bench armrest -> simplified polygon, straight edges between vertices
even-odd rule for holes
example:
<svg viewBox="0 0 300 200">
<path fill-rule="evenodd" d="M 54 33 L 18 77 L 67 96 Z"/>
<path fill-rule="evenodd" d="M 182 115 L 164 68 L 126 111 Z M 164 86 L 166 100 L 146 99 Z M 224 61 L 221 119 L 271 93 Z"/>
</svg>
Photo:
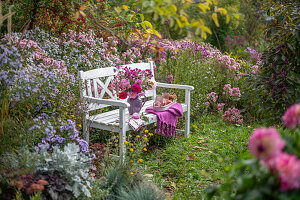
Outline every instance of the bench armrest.
<svg viewBox="0 0 300 200">
<path fill-rule="evenodd" d="M 194 87 L 192 86 L 186 85 L 172 84 L 157 82 L 157 87 L 171 88 L 184 89 L 190 90 L 194 90 Z"/>
<path fill-rule="evenodd" d="M 122 107 L 126 108 L 130 107 L 130 104 L 126 102 L 120 100 L 106 99 L 101 99 L 93 97 L 84 96 L 83 99 L 85 101 L 89 103 L 93 103 L 104 104 L 114 106 Z"/>
</svg>

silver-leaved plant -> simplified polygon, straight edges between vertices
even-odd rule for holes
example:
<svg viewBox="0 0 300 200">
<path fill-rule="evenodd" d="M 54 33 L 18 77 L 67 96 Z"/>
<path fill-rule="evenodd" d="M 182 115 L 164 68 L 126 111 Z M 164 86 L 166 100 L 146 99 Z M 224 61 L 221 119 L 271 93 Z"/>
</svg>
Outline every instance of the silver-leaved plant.
<svg viewBox="0 0 300 200">
<path fill-rule="evenodd" d="M 86 197 L 92 197 L 89 190 L 91 187 L 91 179 L 89 175 L 89 170 L 91 166 L 91 158 L 80 152 L 80 147 L 74 143 L 70 143 L 65 146 L 63 150 L 56 147 L 53 148 L 53 152 L 49 153 L 46 148 L 41 148 L 40 155 L 43 157 L 37 167 L 37 171 L 48 172 L 60 172 L 67 180 L 69 184 L 64 187 L 73 193 L 76 198 L 83 193 Z"/>
</svg>

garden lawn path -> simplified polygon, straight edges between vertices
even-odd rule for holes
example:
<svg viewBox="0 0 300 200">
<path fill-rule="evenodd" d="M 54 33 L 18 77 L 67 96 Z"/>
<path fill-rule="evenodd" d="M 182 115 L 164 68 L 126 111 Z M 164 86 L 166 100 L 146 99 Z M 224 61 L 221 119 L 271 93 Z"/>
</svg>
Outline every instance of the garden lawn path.
<svg viewBox="0 0 300 200">
<path fill-rule="evenodd" d="M 144 158 L 146 162 L 146 173 L 152 175 L 152 181 L 164 188 L 172 197 L 172 199 L 202 199 L 205 195 L 204 189 L 208 186 L 214 184 L 218 184 L 222 183 L 222 177 L 230 168 L 234 161 L 247 151 L 248 140 L 253 130 L 253 126 L 243 125 L 228 124 L 223 121 L 221 117 L 211 116 L 203 116 L 191 125 L 192 133 L 189 138 L 179 137 L 170 141 L 161 148 L 155 148 L 147 153 Z M 259 125 L 254 126 L 259 128 Z"/>
</svg>

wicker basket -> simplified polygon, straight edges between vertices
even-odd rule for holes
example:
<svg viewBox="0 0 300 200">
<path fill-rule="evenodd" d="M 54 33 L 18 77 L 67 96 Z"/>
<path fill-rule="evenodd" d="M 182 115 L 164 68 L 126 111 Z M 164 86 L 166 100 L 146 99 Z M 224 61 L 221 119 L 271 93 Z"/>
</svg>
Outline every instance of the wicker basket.
<svg viewBox="0 0 300 200">
<path fill-rule="evenodd" d="M 166 110 L 173 105 L 177 103 L 178 102 L 174 101 L 173 102 L 168 104 L 164 106 L 154 106 L 154 103 L 153 106 L 153 110 L 158 111 L 165 111 Z"/>
</svg>

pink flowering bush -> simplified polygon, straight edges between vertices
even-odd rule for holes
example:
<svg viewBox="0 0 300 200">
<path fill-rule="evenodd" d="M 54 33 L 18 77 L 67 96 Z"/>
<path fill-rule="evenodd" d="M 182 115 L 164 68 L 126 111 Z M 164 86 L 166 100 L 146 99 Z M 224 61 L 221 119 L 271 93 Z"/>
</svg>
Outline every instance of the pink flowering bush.
<svg viewBox="0 0 300 200">
<path fill-rule="evenodd" d="M 236 60 L 227 55 L 223 55 L 218 57 L 218 61 L 222 64 L 224 64 L 226 67 L 235 71 L 240 69 L 241 67 L 239 63 L 235 61 Z"/>
<path fill-rule="evenodd" d="M 165 52 L 167 52 L 165 56 L 166 62 L 162 58 L 160 64 L 161 65 L 156 65 L 157 74 L 156 79 L 161 82 L 169 82 L 169 78 L 164 78 L 171 74 L 172 74 L 172 82 L 176 84 L 184 84 L 193 85 L 195 88 L 193 94 L 191 110 L 192 117 L 204 112 L 217 113 L 217 105 L 222 103 L 226 104 L 226 110 L 231 107 L 235 107 L 240 108 L 242 104 L 238 102 L 243 93 L 243 87 L 244 76 L 240 75 L 246 73 L 246 69 L 242 68 L 237 60 L 221 53 L 219 50 L 214 48 L 208 44 L 194 42 L 186 40 L 178 41 L 169 41 L 168 43 L 164 40 L 168 45 L 163 46 Z M 225 84 L 231 84 L 230 89 L 232 89 L 225 94 L 229 95 L 223 95 L 224 90 L 223 89 Z M 184 97 L 184 92 L 177 91 L 179 100 Z M 240 76 L 240 79 L 236 78 Z"/>
<path fill-rule="evenodd" d="M 207 101 L 203 103 L 208 106 L 211 110 L 216 112 L 217 111 L 222 114 L 222 117 L 224 121 L 231 123 L 242 123 L 243 121 L 241 113 L 240 115 L 240 110 L 234 107 L 241 96 L 241 92 L 240 92 L 239 88 L 231 88 L 231 84 L 225 84 L 224 88 L 223 86 L 223 91 L 220 95 L 220 98 L 215 92 L 211 92 L 207 94 Z M 227 109 L 226 111 L 224 110 Z"/>
<path fill-rule="evenodd" d="M 242 117 L 240 113 L 240 112 L 241 111 L 236 108 L 228 108 L 228 110 L 224 112 L 224 114 L 222 116 L 223 120 L 230 123 L 242 123 L 243 121 Z"/>
<path fill-rule="evenodd" d="M 210 105 L 212 103 L 218 102 L 217 101 L 217 99 L 218 97 L 215 92 L 210 92 L 212 93 L 207 94 L 207 97 L 208 101 L 203 104 Z"/>
<path fill-rule="evenodd" d="M 249 140 L 248 148 L 250 153 L 253 157 L 251 158 L 249 154 L 247 156 L 248 160 L 241 160 L 233 166 L 232 170 L 226 182 L 220 186 L 210 188 L 209 193 L 210 198 L 217 193 L 225 199 L 245 199 L 251 197 L 250 199 L 285 199 L 289 200 L 298 199 L 300 195 L 300 142 L 299 114 L 298 109 L 299 103 L 296 103 L 289 108 L 285 113 L 283 117 L 283 121 L 285 128 L 276 129 L 275 127 L 268 128 L 264 127 L 258 128 L 254 130 Z"/>
<path fill-rule="evenodd" d="M 117 92 L 119 98 L 121 99 L 125 99 L 128 97 L 134 99 L 139 96 L 141 96 L 145 95 L 145 91 L 147 90 L 151 90 L 155 89 L 156 85 L 156 82 L 152 79 L 153 75 L 151 71 L 149 70 L 132 69 L 127 67 L 123 67 L 118 65 L 116 65 L 117 74 L 111 83 L 111 89 Z"/>
<path fill-rule="evenodd" d="M 255 64 L 259 66 L 261 66 L 263 64 L 262 57 L 262 53 L 255 50 L 256 49 L 250 49 L 252 48 L 248 47 L 243 51 L 250 54 L 250 61 Z"/>
<path fill-rule="evenodd" d="M 231 85 L 230 84 L 226 84 L 223 89 L 225 91 L 221 93 L 224 95 L 226 95 L 236 97 L 241 97 L 241 93 L 239 89 L 240 88 L 231 88 Z"/>
<path fill-rule="evenodd" d="M 225 104 L 224 103 L 220 103 L 217 105 L 217 109 L 219 112 L 223 112 L 223 111 Z"/>
</svg>

